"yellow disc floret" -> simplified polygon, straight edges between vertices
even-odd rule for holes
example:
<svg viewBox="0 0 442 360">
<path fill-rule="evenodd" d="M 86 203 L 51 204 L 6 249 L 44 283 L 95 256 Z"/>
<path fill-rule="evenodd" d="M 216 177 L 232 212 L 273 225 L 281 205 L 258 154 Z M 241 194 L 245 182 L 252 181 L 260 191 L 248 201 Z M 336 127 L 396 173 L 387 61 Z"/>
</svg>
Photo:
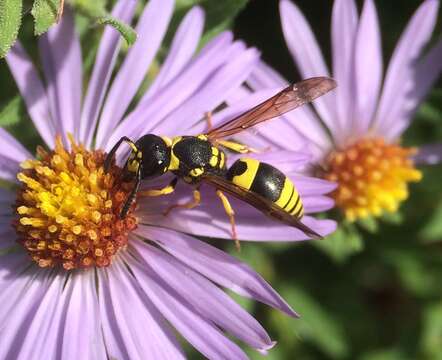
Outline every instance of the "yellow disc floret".
<svg viewBox="0 0 442 360">
<path fill-rule="evenodd" d="M 37 148 L 38 159 L 24 161 L 21 165 L 23 171 L 16 176 L 22 184 L 16 203 L 16 211 L 18 218 L 14 224 L 18 234 L 18 240 L 25 248 L 37 264 L 42 267 L 61 265 L 67 270 L 94 266 L 101 267 L 109 265 L 112 258 L 120 248 L 127 244 L 128 233 L 136 227 L 136 219 L 130 214 L 123 220 L 119 219 L 118 215 L 130 189 L 129 184 L 118 182 L 120 169 L 113 164 L 108 174 L 104 173 L 103 165 L 105 154 L 101 151 L 88 151 L 81 145 L 77 145 L 71 138 L 71 150 L 67 151 L 58 137 L 54 151 L 48 152 L 41 148 Z"/>
<path fill-rule="evenodd" d="M 327 163 L 327 171 L 325 178 L 338 184 L 338 187 L 333 194 L 337 206 L 341 208 L 348 220 L 353 221 L 359 218 L 364 218 L 371 215 L 380 216 L 384 211 L 395 212 L 398 208 L 400 203 L 408 197 L 408 182 L 416 182 L 421 180 L 422 176 L 421 172 L 414 168 L 414 164 L 410 157 L 417 151 L 413 148 L 405 148 L 395 144 L 387 144 L 383 139 L 377 138 L 360 140 L 342 151 L 332 153 L 329 157 Z"/>
</svg>

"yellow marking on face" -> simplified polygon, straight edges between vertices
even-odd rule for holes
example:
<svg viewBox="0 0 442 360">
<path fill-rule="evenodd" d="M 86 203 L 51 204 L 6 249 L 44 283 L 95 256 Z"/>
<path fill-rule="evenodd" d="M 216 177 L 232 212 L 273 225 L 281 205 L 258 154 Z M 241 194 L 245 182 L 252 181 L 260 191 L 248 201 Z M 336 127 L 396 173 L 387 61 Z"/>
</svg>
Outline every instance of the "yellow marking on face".
<svg viewBox="0 0 442 360">
<path fill-rule="evenodd" d="M 129 160 L 128 162 L 127 169 L 131 172 L 137 172 L 139 167 L 139 161 L 136 159 L 132 160 Z"/>
<path fill-rule="evenodd" d="M 208 137 L 206 135 L 202 134 L 198 135 L 197 134 L 197 138 L 201 140 L 207 141 L 208 139 Z"/>
<path fill-rule="evenodd" d="M 246 189 L 250 189 L 259 167 L 260 162 L 254 159 L 246 158 L 241 158 L 240 160 L 245 163 L 246 163 L 247 167 L 247 169 L 243 174 L 239 175 L 233 177 L 232 182 L 237 185 Z"/>
<path fill-rule="evenodd" d="M 143 152 L 139 151 L 137 153 L 137 158 L 140 159 L 142 158 L 142 153 Z"/>
</svg>

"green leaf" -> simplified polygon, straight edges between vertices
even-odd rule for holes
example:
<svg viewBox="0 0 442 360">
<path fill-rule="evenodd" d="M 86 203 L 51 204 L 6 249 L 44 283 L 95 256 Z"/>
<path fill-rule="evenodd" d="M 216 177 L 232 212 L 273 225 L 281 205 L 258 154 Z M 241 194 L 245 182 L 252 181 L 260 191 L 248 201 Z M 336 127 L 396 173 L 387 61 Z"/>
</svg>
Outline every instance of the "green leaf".
<svg viewBox="0 0 442 360">
<path fill-rule="evenodd" d="M 203 37 L 202 42 L 203 44 L 219 33 L 224 30 L 230 26 L 234 19 L 238 14 L 247 4 L 248 0 L 226 0 L 222 1 L 214 0 L 203 0 L 199 3 L 205 9 L 206 13 L 206 33 Z"/>
<path fill-rule="evenodd" d="M 397 275 L 405 288 L 416 296 L 422 297 L 426 297 L 440 294 L 442 290 L 442 285 L 440 280 L 442 277 L 442 260 L 437 252 L 431 251 L 423 246 L 409 247 L 401 247 L 390 249 L 383 249 L 382 254 L 384 261 L 393 266 L 396 270 Z"/>
<path fill-rule="evenodd" d="M 432 215 L 429 221 L 425 225 L 422 229 L 420 233 L 420 237 L 422 237 L 424 241 L 428 243 L 440 241 L 442 240 L 442 203 L 440 203 Z"/>
<path fill-rule="evenodd" d="M 175 32 L 178 25 L 184 16 L 193 6 L 198 5 L 204 9 L 206 15 L 205 28 L 205 33 L 200 44 L 203 45 L 216 35 L 230 26 L 235 18 L 241 10 L 245 7 L 249 0 L 225 0 L 221 1 L 217 0 L 178 0 L 176 4 L 174 16 L 171 22 L 166 40 L 166 44 L 170 44 L 172 37 Z"/>
<path fill-rule="evenodd" d="M 403 352 L 402 352 L 398 349 L 393 348 L 393 349 L 372 350 L 362 356 L 361 356 L 360 360 L 405 360 L 410 358 L 406 356 L 405 356 Z"/>
<path fill-rule="evenodd" d="M 320 249 L 338 263 L 342 263 L 350 256 L 362 251 L 364 247 L 363 240 L 361 236 L 353 224 L 342 223 L 334 233 L 321 240 L 310 242 L 315 246 Z"/>
<path fill-rule="evenodd" d="M 31 13 L 34 18 L 35 26 L 34 31 L 36 35 L 40 35 L 46 32 L 50 27 L 56 23 L 57 17 L 59 14 L 61 2 L 60 0 L 35 0 L 32 8 Z"/>
<path fill-rule="evenodd" d="M 110 15 L 106 15 L 97 19 L 97 23 L 100 24 L 105 24 L 113 26 L 124 38 L 129 46 L 133 44 L 136 40 L 137 39 L 137 35 L 135 31 L 128 25 L 115 18 Z"/>
<path fill-rule="evenodd" d="M 378 232 L 379 226 L 377 219 L 371 216 L 365 218 L 357 220 L 358 225 L 362 227 L 362 228 L 370 233 L 374 233 Z"/>
<path fill-rule="evenodd" d="M 95 1 L 87 0 L 71 0 L 70 3 L 74 8 L 89 18 L 95 18 L 103 17 L 107 15 L 106 10 L 106 0 L 93 0 Z"/>
<path fill-rule="evenodd" d="M 424 314 L 423 329 L 421 339 L 421 348 L 427 359 L 442 359 L 442 351 L 441 353 L 442 345 L 442 304 L 437 304 L 427 308 Z"/>
<path fill-rule="evenodd" d="M 383 222 L 393 225 L 399 225 L 404 221 L 404 217 L 403 214 L 398 211 L 394 212 L 384 212 L 381 218 Z"/>
<path fill-rule="evenodd" d="M 0 3 L 0 58 L 4 57 L 11 47 L 15 41 L 17 37 L 18 31 L 21 24 L 22 0 L 2 0 Z"/>
<path fill-rule="evenodd" d="M 298 319 L 290 318 L 278 312 L 272 312 L 272 321 L 284 336 L 280 343 L 285 342 L 290 343 L 294 341 L 305 342 L 309 342 L 315 345 L 322 351 L 330 357 L 335 358 L 343 358 L 348 355 L 349 349 L 345 339 L 344 329 L 338 320 L 333 317 L 328 310 L 323 308 L 320 303 L 316 301 L 306 292 L 303 289 L 295 287 L 291 284 L 286 284 L 277 288 L 283 288 L 282 295 L 287 302 L 302 316 Z"/>
<path fill-rule="evenodd" d="M 19 122 L 24 111 L 24 105 L 22 100 L 20 96 L 15 96 L 0 112 L 0 126 L 5 127 L 11 126 L 16 124 Z"/>
</svg>

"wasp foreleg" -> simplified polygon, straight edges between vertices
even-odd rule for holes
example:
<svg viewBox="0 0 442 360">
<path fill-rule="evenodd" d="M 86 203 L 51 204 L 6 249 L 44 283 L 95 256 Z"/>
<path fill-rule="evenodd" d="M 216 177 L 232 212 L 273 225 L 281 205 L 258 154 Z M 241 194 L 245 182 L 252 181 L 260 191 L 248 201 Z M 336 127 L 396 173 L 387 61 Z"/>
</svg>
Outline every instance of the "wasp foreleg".
<svg viewBox="0 0 442 360">
<path fill-rule="evenodd" d="M 136 196 L 139 187 L 141 182 L 141 172 L 142 170 L 140 166 L 136 174 L 136 178 L 135 183 L 123 206 L 120 213 L 120 219 L 124 219 L 126 216 Z"/>
<path fill-rule="evenodd" d="M 241 248 L 240 243 L 237 237 L 235 221 L 234 217 L 235 213 L 232 207 L 231 206 L 229 201 L 222 191 L 218 190 L 217 189 L 216 194 L 220 199 L 223 205 L 225 211 L 229 218 L 231 226 L 232 238 L 234 240 L 236 249 L 239 252 Z"/>
<path fill-rule="evenodd" d="M 129 144 L 129 145 L 132 149 L 134 152 L 138 152 L 138 150 L 134 142 L 124 135 L 113 147 L 106 157 L 103 166 L 106 173 L 109 171 L 112 161 L 113 158 L 116 152 L 122 143 L 123 141 Z"/>
</svg>

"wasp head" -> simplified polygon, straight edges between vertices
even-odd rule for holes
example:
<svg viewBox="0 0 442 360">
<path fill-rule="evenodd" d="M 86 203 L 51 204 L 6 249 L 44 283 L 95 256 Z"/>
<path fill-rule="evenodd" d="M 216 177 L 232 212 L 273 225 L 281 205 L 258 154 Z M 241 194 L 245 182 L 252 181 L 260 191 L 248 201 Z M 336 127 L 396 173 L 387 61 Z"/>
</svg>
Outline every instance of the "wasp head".
<svg viewBox="0 0 442 360">
<path fill-rule="evenodd" d="M 135 143 L 135 147 L 131 153 L 126 164 L 125 173 L 130 177 L 135 175 L 141 165 L 141 178 L 151 178 L 159 176 L 166 172 L 170 162 L 170 149 L 161 137 L 151 134 L 147 134 L 138 139 Z"/>
</svg>

